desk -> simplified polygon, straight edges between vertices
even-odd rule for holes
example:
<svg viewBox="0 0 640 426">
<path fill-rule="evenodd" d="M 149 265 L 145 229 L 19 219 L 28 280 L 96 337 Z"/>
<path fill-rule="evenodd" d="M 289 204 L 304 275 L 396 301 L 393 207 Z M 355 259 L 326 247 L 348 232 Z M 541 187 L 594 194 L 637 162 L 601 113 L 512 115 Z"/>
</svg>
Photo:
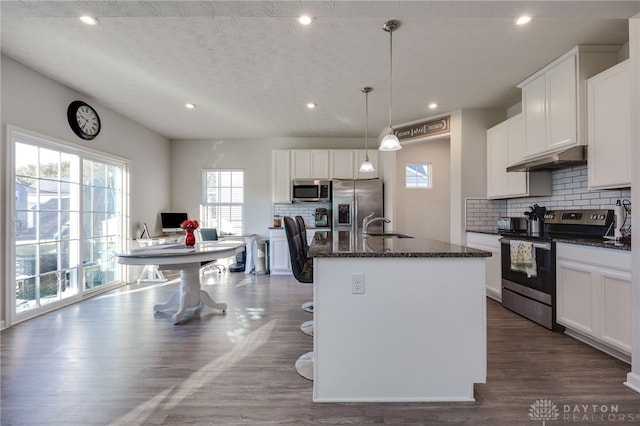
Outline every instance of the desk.
<svg viewBox="0 0 640 426">
<path fill-rule="evenodd" d="M 155 283 L 167 281 L 162 272 L 158 269 L 158 265 L 145 265 L 137 281 L 138 283 L 145 282 L 155 282 Z M 165 244 L 165 239 L 150 239 L 138 239 L 137 241 L 140 247 L 146 247 Z"/>
<path fill-rule="evenodd" d="M 125 253 L 117 253 L 118 263 L 129 265 L 145 265 L 152 264 L 159 265 L 160 269 L 181 269 L 180 287 L 165 304 L 157 304 L 153 307 L 156 312 L 173 307 L 178 307 L 177 312 L 172 317 L 172 323 L 177 324 L 187 309 L 195 308 L 199 312 L 205 305 L 225 312 L 228 306 L 224 303 L 217 303 L 201 288 L 200 273 L 201 262 L 207 262 L 222 258 L 234 256 L 245 248 L 245 241 L 223 240 L 209 242 L 201 242 L 192 247 L 186 247 L 182 244 L 173 244 L 157 245 L 131 250 Z"/>
</svg>

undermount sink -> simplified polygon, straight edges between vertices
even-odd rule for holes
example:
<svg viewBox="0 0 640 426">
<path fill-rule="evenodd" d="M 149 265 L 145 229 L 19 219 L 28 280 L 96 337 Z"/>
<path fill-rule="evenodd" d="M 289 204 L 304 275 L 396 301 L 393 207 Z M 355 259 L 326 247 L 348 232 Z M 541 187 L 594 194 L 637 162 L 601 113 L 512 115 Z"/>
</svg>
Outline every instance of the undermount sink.
<svg viewBox="0 0 640 426">
<path fill-rule="evenodd" d="M 413 238 L 415 237 L 409 235 L 398 233 L 369 233 L 366 235 L 379 237 L 396 238 Z"/>
</svg>

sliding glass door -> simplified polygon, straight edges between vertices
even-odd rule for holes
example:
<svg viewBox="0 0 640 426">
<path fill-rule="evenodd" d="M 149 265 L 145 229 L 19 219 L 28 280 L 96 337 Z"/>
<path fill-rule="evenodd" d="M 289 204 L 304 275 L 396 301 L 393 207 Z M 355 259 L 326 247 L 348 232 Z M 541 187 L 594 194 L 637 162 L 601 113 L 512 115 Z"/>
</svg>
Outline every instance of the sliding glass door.
<svg viewBox="0 0 640 426">
<path fill-rule="evenodd" d="M 125 162 L 99 153 L 90 152 L 79 147 L 41 138 L 24 131 L 11 130 L 9 134 L 13 153 L 14 195 L 13 205 L 14 243 L 11 266 L 15 264 L 15 310 L 13 318 L 30 317 L 76 300 L 85 294 L 103 286 L 110 286 L 121 282 L 121 271 L 114 254 L 124 247 L 125 212 L 124 186 L 127 168 Z"/>
</svg>

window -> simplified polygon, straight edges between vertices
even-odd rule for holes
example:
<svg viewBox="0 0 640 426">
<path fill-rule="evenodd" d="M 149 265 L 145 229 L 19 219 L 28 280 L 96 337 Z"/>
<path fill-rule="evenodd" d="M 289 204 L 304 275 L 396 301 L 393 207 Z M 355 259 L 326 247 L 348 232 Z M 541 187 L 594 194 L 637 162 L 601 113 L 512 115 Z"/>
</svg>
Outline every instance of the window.
<svg viewBox="0 0 640 426">
<path fill-rule="evenodd" d="M 15 297 L 13 317 L 27 318 L 75 301 L 86 293 L 98 288 L 112 287 L 121 282 L 122 267 L 117 264 L 115 253 L 125 248 L 125 180 L 127 164 L 119 159 L 59 141 L 45 139 L 22 130 L 11 129 L 10 134 L 12 154 L 9 167 L 14 177 L 12 206 L 15 241 L 13 246 L 11 266 L 15 265 Z"/>
<path fill-rule="evenodd" d="M 232 234 L 243 235 L 243 212 L 244 190 L 244 170 L 213 169 L 211 170 L 203 170 L 202 179 L 202 200 L 200 218 L 203 227 L 209 227 L 218 229 L 219 235 Z"/>
<path fill-rule="evenodd" d="M 416 164 L 406 164 L 406 174 L 405 176 L 406 188 L 421 188 L 428 189 L 432 188 L 432 163 L 419 164 L 415 163 Z"/>
</svg>

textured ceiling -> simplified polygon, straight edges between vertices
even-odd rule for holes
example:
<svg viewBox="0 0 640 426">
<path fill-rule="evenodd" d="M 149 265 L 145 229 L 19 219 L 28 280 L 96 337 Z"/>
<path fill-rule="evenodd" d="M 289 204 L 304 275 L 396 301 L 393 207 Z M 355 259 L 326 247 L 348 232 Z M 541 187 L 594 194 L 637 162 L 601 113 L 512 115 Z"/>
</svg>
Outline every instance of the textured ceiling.
<svg viewBox="0 0 640 426">
<path fill-rule="evenodd" d="M 640 12 L 640 1 L 293 1 L 1 1 L 2 53 L 80 92 L 84 100 L 93 100 L 171 139 L 249 138 L 262 137 L 361 137 L 364 133 L 364 85 L 375 88 L 369 96 L 369 135 L 377 135 L 388 123 L 389 35 L 381 29 L 388 19 L 400 19 L 402 25 L 393 35 L 394 64 L 393 95 L 393 123 L 402 123 L 461 108 L 505 108 L 519 102 L 517 83 L 577 44 L 622 44 L 628 39 L 628 18 Z M 535 18 L 527 27 L 515 27 L 514 18 L 525 11 Z M 99 25 L 88 27 L 76 18 L 83 13 L 99 17 Z M 294 18 L 304 12 L 316 17 L 309 27 L 300 26 Z M 426 108 L 432 100 L 441 104 L 436 113 Z M 315 110 L 305 109 L 307 101 L 319 104 Z M 185 102 L 196 103 L 196 110 L 185 110 Z"/>
</svg>

